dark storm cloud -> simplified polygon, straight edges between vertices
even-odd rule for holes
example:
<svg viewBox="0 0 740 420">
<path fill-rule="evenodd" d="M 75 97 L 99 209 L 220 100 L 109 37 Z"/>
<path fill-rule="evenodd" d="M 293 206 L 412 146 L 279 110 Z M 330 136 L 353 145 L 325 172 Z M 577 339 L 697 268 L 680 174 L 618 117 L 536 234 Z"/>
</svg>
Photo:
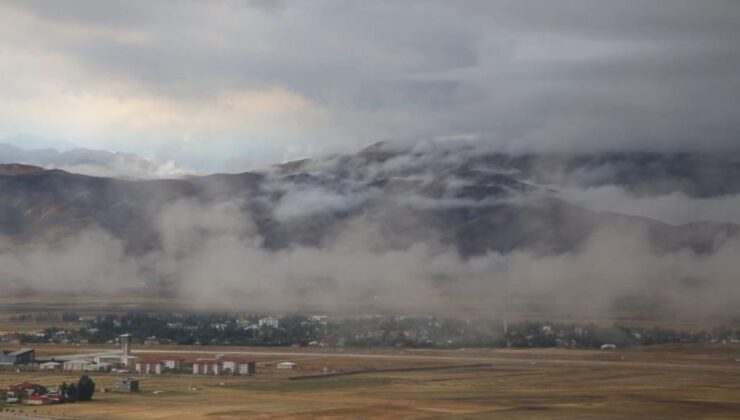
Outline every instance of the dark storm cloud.
<svg viewBox="0 0 740 420">
<path fill-rule="evenodd" d="M 346 150 L 380 139 L 421 139 L 474 134 L 480 141 L 511 150 L 611 150 L 615 149 L 690 150 L 724 150 L 737 148 L 740 125 L 737 118 L 740 96 L 740 3 L 733 1 L 516 1 L 412 2 L 266 1 L 170 2 L 9 2 L 11 8 L 20 8 L 40 19 L 35 31 L 23 28 L 35 48 L 65 54 L 87 71 L 87 77 L 132 81 L 154 96 L 203 106 L 224 91 L 280 88 L 306 99 L 327 118 L 296 135 L 280 137 L 281 147 L 301 147 L 317 151 Z M 235 126 L 218 134 L 247 144 L 259 136 Z M 43 28 L 43 22 L 77 29 L 72 33 Z M 280 122 L 259 132 L 266 139 L 282 128 Z M 103 36 L 83 35 L 90 27 L 108 30 Z M 124 121 L 117 127 L 135 137 L 138 133 Z"/>
</svg>

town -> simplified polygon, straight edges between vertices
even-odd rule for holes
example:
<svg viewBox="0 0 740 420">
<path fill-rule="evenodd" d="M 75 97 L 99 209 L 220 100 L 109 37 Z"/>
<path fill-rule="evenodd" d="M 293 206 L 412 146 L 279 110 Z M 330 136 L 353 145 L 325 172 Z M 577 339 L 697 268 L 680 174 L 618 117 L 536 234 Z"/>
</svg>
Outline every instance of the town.
<svg viewBox="0 0 740 420">
<path fill-rule="evenodd" d="M 18 315 L 12 320 L 19 330 L 0 334 L 0 344 L 20 345 L 26 343 L 93 344 L 117 344 L 122 334 L 130 334 L 131 339 L 145 346 L 158 344 L 240 346 L 397 347 L 426 348 L 469 348 L 480 347 L 493 348 L 516 347 L 546 348 L 550 347 L 573 348 L 599 348 L 605 344 L 611 344 L 621 347 L 657 344 L 739 342 L 740 330 L 721 326 L 701 331 L 679 331 L 661 327 L 609 326 L 593 324 L 551 323 L 530 321 L 510 323 L 500 320 L 368 315 L 349 318 L 331 318 L 326 315 L 204 314 L 186 314 L 133 312 L 121 315 L 30 313 Z M 23 323 L 43 321 L 56 325 L 36 331 L 29 331 L 23 328 Z M 81 326 L 75 328 L 64 327 L 68 323 L 76 323 Z"/>
</svg>

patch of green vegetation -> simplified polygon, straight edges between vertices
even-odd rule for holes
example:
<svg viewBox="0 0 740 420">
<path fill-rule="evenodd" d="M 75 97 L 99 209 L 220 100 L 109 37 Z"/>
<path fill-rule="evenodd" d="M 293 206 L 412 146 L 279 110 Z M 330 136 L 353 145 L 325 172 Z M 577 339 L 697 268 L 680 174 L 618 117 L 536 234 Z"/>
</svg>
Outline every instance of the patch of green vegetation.
<svg viewBox="0 0 740 420">
<path fill-rule="evenodd" d="M 283 380 L 266 383 L 264 382 L 242 383 L 229 385 L 227 387 L 235 388 L 252 391 L 271 392 L 304 392 L 367 387 L 376 387 L 390 384 L 392 382 L 389 378 L 367 377 L 341 377 L 334 378 L 303 380 Z"/>
</svg>

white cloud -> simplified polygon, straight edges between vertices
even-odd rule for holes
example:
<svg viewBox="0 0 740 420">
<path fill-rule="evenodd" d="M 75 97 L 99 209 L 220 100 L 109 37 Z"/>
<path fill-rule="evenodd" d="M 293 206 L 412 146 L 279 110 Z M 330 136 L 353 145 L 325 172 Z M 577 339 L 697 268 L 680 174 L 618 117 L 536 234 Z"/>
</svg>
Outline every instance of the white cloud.
<svg viewBox="0 0 740 420">
<path fill-rule="evenodd" d="M 646 217 L 674 224 L 706 221 L 723 222 L 740 224 L 740 195 L 725 195 L 708 198 L 692 198 L 681 192 L 675 192 L 664 195 L 642 197 L 629 193 L 622 187 L 611 185 L 584 189 L 567 188 L 560 191 L 563 197 L 567 200 L 588 209 L 599 211 L 604 211 Z"/>
</svg>

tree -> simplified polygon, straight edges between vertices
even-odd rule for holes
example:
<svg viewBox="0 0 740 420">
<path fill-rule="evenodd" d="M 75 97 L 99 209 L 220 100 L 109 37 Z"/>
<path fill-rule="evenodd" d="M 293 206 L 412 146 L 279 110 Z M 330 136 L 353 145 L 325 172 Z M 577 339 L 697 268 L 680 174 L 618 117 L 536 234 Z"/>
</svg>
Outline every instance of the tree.
<svg viewBox="0 0 740 420">
<path fill-rule="evenodd" d="M 76 383 L 72 383 L 67 386 L 67 401 L 72 402 L 73 402 L 77 401 L 78 397 L 78 391 Z"/>
<path fill-rule="evenodd" d="M 82 375 L 79 380 L 77 384 L 77 392 L 79 401 L 90 401 L 95 391 L 95 384 L 92 380 L 88 375 Z"/>
<path fill-rule="evenodd" d="M 62 400 L 65 401 L 67 400 L 68 386 L 65 381 L 59 387 L 59 394 Z"/>
</svg>

